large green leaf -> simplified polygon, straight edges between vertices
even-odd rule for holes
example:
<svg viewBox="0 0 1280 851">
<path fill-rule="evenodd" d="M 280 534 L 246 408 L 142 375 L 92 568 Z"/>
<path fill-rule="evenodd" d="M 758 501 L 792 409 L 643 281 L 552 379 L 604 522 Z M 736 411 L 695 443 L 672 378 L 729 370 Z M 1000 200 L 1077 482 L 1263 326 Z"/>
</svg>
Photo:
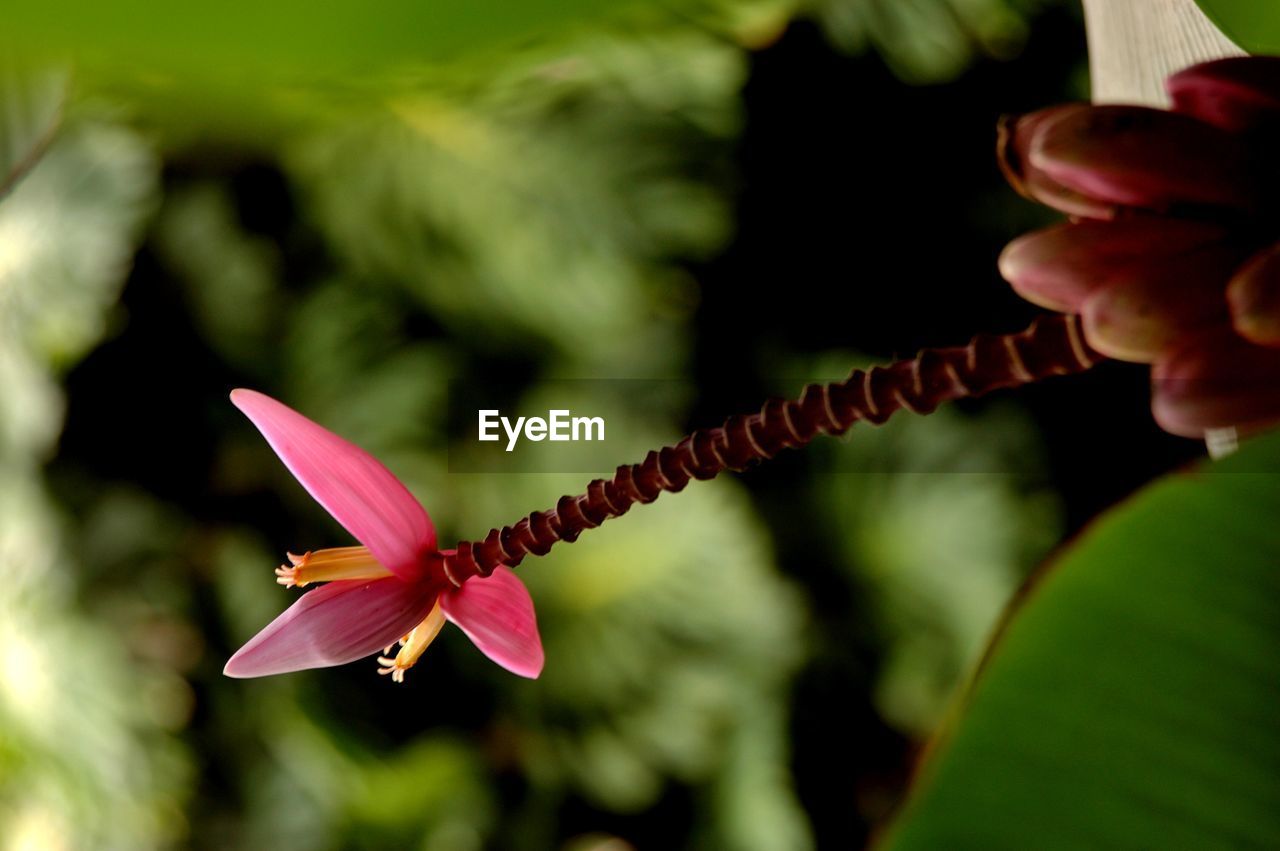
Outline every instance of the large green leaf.
<svg viewBox="0 0 1280 851">
<path fill-rule="evenodd" d="M 885 845 L 894 848 L 1280 848 L 1280 474 L 1280 435 L 1255 441 L 1227 460 L 1167 478 L 1151 487 L 1085 532 L 1034 584 L 991 651 L 965 703 L 923 766 L 912 795 Z"/>
<path fill-rule="evenodd" d="M 1197 0 L 1198 4 L 1208 17 L 1230 38 L 1250 53 L 1280 53 L 1280 6 L 1272 2 L 1261 2 L 1257 0 Z"/>
</svg>

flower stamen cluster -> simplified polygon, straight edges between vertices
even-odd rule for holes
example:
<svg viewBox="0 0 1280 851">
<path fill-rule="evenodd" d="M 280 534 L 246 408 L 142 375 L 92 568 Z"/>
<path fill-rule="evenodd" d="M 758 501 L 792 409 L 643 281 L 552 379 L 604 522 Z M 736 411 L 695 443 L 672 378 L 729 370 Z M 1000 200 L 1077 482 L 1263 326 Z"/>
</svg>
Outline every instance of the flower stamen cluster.
<svg viewBox="0 0 1280 851">
<path fill-rule="evenodd" d="M 437 549 L 435 529 L 425 510 L 394 475 L 369 454 L 261 392 L 240 389 L 232 392 L 232 402 L 250 418 L 295 477 L 362 545 L 286 554 L 290 563 L 275 569 L 276 582 L 288 588 L 303 588 L 320 582 L 237 651 L 223 669 L 231 677 L 255 677 L 347 663 L 383 650 L 379 671 L 399 684 L 448 621 L 458 626 L 487 657 L 516 674 L 537 678 L 543 666 L 543 653 L 531 599 L 523 583 L 508 568 L 459 584 L 447 574 L 446 559 L 454 553 Z M 403 645 L 394 658 L 388 654 L 398 639 Z"/>
</svg>

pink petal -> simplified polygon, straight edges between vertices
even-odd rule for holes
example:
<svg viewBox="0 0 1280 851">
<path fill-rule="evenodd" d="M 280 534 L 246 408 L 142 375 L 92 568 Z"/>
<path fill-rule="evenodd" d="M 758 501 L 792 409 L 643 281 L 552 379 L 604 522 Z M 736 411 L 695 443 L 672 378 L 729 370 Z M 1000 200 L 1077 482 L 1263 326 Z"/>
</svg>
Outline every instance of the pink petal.
<svg viewBox="0 0 1280 851">
<path fill-rule="evenodd" d="M 511 569 L 500 566 L 487 578 L 476 577 L 464 583 L 461 588 L 446 591 L 440 598 L 440 605 L 446 617 L 460 628 L 485 655 L 500 666 L 520 676 L 536 678 L 543 668 L 544 655 L 537 627 L 533 604 L 527 589 Z"/>
<path fill-rule="evenodd" d="M 378 461 L 363 450 L 266 395 L 250 390 L 238 389 L 231 392 L 231 401 L 251 420 L 303 487 L 386 567 L 406 580 L 421 576 L 423 554 L 436 550 L 435 532 L 428 514 L 402 483 Z"/>
<path fill-rule="evenodd" d="M 428 582 L 407 582 L 391 577 L 377 580 L 343 580 L 331 582 L 308 592 L 237 651 L 224 667 L 224 675 L 240 678 L 264 676 L 306 669 L 339 665 L 368 656 L 393 643 L 413 629 L 433 608 L 439 588 Z"/>
</svg>

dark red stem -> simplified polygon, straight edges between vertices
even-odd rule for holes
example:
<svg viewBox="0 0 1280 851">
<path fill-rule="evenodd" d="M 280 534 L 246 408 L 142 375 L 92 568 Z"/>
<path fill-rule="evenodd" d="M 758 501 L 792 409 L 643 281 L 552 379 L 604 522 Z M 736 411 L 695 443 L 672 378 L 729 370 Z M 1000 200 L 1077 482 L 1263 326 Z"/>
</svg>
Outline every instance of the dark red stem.
<svg viewBox="0 0 1280 851">
<path fill-rule="evenodd" d="M 461 542 L 454 552 L 444 554 L 444 567 L 456 585 L 475 575 L 488 576 L 498 565 L 516 566 L 528 555 L 545 555 L 557 541 L 573 541 L 584 531 L 627 512 L 633 504 L 653 502 L 663 491 L 679 492 L 693 479 L 711 479 L 726 469 L 738 470 L 775 456 L 780 450 L 804 446 L 820 433 L 840 435 L 858 421 L 882 423 L 901 407 L 920 414 L 930 413 L 942 403 L 1085 370 L 1104 359 L 1085 344 L 1076 316 L 1046 315 L 1018 334 L 977 336 L 966 346 L 923 351 L 918 357 L 882 367 L 854 371 L 844 382 L 808 385 L 797 400 L 769 399 L 758 414 L 730 416 L 721 427 L 697 430 L 674 445 L 650 452 L 642 463 L 619 466 L 613 478 L 592 480 L 584 494 L 563 496 L 550 511 L 536 511 L 511 526 L 491 530 L 482 542 Z"/>
</svg>

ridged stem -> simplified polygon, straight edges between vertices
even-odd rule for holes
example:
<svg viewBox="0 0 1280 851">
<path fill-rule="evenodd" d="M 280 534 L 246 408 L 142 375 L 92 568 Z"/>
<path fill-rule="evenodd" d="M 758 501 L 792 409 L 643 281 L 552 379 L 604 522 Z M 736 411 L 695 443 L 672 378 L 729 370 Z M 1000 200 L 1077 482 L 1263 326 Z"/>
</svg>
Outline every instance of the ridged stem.
<svg viewBox="0 0 1280 851">
<path fill-rule="evenodd" d="M 901 408 L 925 415 L 946 402 L 1086 370 L 1105 358 L 1086 346 L 1076 315 L 1045 315 L 1021 333 L 1002 335 L 978 335 L 967 346 L 924 350 L 916 358 L 866 370 L 855 370 L 842 382 L 808 385 L 796 400 L 769 399 L 757 414 L 731 416 L 720 427 L 696 430 L 677 443 L 649 453 L 641 463 L 619 466 L 611 479 L 592 480 L 584 494 L 563 496 L 552 510 L 534 512 L 514 524 L 490 531 L 482 541 L 460 543 L 454 551 L 443 553 L 446 574 L 458 586 L 472 576 L 488 576 L 499 564 L 515 568 L 527 555 L 544 555 L 559 541 L 573 542 L 582 532 L 628 511 L 634 504 L 653 502 L 663 491 L 680 492 L 692 479 L 710 479 L 725 470 L 740 470 L 756 462 L 772 458 L 783 449 L 803 447 L 819 434 L 841 435 L 860 420 L 880 424 Z"/>
</svg>

